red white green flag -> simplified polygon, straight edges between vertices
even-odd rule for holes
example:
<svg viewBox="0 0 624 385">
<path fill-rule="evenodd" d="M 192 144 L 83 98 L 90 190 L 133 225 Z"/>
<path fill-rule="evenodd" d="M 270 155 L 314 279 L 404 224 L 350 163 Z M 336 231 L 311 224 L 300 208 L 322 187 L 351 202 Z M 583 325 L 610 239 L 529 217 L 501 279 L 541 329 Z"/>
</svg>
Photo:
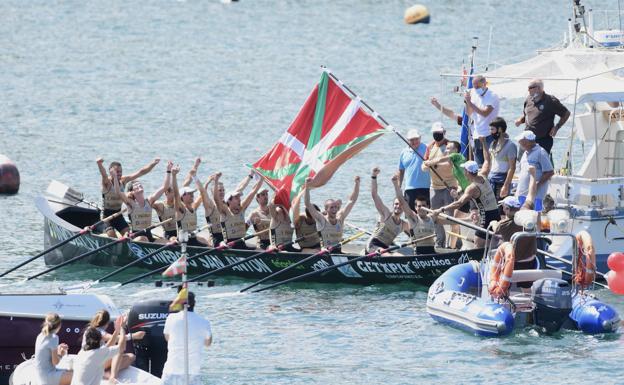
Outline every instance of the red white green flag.
<svg viewBox="0 0 624 385">
<path fill-rule="evenodd" d="M 163 276 L 170 277 L 186 273 L 187 264 L 187 260 L 185 255 L 182 255 L 182 256 L 170 265 L 162 274 Z"/>
<path fill-rule="evenodd" d="M 388 131 L 375 113 L 364 106 L 361 100 L 344 89 L 344 85 L 326 70 L 324 70 L 319 83 L 313 90 L 295 119 L 273 147 L 251 166 L 263 175 L 266 180 L 278 190 L 282 189 L 288 192 L 291 202 L 301 190 L 307 177 L 313 177 L 311 186 L 318 187 L 327 183 L 337 169 L 349 159 L 361 151 L 381 135 Z"/>
</svg>

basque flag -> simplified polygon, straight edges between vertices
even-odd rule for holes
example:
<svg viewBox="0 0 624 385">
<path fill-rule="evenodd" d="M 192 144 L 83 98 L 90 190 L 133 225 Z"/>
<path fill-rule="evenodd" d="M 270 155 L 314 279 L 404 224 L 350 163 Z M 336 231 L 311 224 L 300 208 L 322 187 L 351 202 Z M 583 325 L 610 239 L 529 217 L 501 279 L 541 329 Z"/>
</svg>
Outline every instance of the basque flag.
<svg viewBox="0 0 624 385">
<path fill-rule="evenodd" d="M 464 106 L 462 114 L 462 125 L 460 139 L 461 149 L 461 153 L 465 159 L 469 159 L 469 139 L 470 121 L 469 117 L 466 112 L 466 107 Z M 473 80 L 472 76 L 474 72 L 474 64 L 471 59 L 471 66 L 468 79 L 467 89 L 473 89 Z"/>
<path fill-rule="evenodd" d="M 187 256 L 183 255 L 169 266 L 162 274 L 164 276 L 169 277 L 173 277 L 177 275 L 184 274 L 186 273 L 187 263 L 186 257 Z"/>
</svg>

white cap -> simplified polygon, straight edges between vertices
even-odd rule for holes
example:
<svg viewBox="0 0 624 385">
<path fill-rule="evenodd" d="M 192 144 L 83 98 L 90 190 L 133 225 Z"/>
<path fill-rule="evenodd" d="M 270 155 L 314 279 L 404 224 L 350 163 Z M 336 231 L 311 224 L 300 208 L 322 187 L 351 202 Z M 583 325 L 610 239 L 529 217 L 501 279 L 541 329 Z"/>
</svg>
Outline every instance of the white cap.
<svg viewBox="0 0 624 385">
<path fill-rule="evenodd" d="M 475 174 L 479 171 L 479 167 L 477 163 L 474 161 L 468 161 L 466 162 L 461 164 L 461 168 L 462 167 L 469 172 L 473 174 Z"/>
<path fill-rule="evenodd" d="M 243 194 L 239 191 L 232 191 L 227 193 L 226 193 L 224 197 L 225 202 L 227 202 L 235 196 L 239 196 Z"/>
<path fill-rule="evenodd" d="M 532 131 L 526 130 L 522 132 L 517 136 L 515 138 L 517 141 L 525 139 L 524 140 L 534 141 L 536 140 L 536 136 L 535 135 Z"/>
<path fill-rule="evenodd" d="M 521 206 L 521 204 L 517 197 L 513 196 L 508 196 L 503 199 L 502 203 L 507 206 L 511 208 L 520 208 Z"/>
<path fill-rule="evenodd" d="M 421 135 L 417 129 L 410 129 L 407 133 L 406 137 L 409 141 L 409 139 L 421 138 Z"/>
<path fill-rule="evenodd" d="M 181 196 L 187 194 L 193 193 L 197 190 L 187 186 L 183 187 L 182 188 L 180 191 L 180 194 Z"/>
<path fill-rule="evenodd" d="M 444 127 L 441 122 L 435 122 L 432 124 L 431 131 L 432 133 L 439 132 L 443 132 L 445 131 Z"/>
</svg>

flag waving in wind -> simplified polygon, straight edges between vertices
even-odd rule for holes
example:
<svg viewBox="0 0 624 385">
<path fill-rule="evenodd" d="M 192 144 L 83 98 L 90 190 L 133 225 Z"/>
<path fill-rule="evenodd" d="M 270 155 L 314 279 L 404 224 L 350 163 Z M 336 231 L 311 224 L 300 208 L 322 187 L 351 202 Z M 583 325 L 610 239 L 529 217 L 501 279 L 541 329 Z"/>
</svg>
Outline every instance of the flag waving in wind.
<svg viewBox="0 0 624 385">
<path fill-rule="evenodd" d="M 171 277 L 186 273 L 187 264 L 186 255 L 184 254 L 169 266 L 162 274 L 162 275 L 167 277 Z"/>
<path fill-rule="evenodd" d="M 252 165 L 266 180 L 278 190 L 285 190 L 292 201 L 302 189 L 306 178 L 312 177 L 311 186 L 318 187 L 324 185 L 342 164 L 365 148 L 382 134 L 388 132 L 378 116 L 368 108 L 338 80 L 328 70 L 324 69 L 319 83 L 314 89 L 290 126 L 270 150 Z"/>
</svg>

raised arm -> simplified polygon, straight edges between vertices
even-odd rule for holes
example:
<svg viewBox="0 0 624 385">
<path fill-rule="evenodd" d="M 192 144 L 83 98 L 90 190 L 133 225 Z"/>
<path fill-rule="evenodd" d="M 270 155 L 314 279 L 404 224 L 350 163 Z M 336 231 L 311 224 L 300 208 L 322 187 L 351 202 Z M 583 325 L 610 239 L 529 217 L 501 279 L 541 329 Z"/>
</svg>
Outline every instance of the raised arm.
<svg viewBox="0 0 624 385">
<path fill-rule="evenodd" d="M 490 115 L 494 109 L 493 105 L 488 105 L 484 108 L 480 108 L 472 103 L 470 93 L 466 91 L 464 98 L 466 104 L 466 108 L 469 114 L 471 114 L 474 112 L 484 117 L 486 117 Z"/>
<path fill-rule="evenodd" d="M 172 187 L 174 195 L 174 210 L 178 213 L 184 213 L 184 208 L 183 203 L 181 200 L 179 189 L 177 181 L 177 176 L 180 170 L 179 165 L 173 166 L 171 171 L 172 179 Z"/>
<path fill-rule="evenodd" d="M 148 198 L 149 205 L 153 207 L 155 202 L 156 202 L 168 187 L 170 186 L 171 182 L 171 170 L 174 164 L 170 161 L 168 161 L 167 166 L 165 177 L 163 183 L 163 185 Z"/>
<path fill-rule="evenodd" d="M 246 210 L 253 200 L 253 199 L 260 189 L 263 183 L 264 182 L 262 178 L 259 178 L 258 182 L 254 185 L 253 189 L 250 192 L 244 199 L 241 203 L 241 208 L 242 210 Z"/>
<path fill-rule="evenodd" d="M 354 176 L 354 188 L 350 197 L 345 207 L 338 212 L 337 217 L 339 220 L 344 221 L 349 214 L 356 202 L 359 196 L 360 178 L 359 176 Z"/>
<path fill-rule="evenodd" d="M 430 101 L 433 106 L 440 111 L 446 116 L 456 122 L 459 115 L 457 114 L 451 109 L 440 104 L 436 97 L 431 97 Z"/>
<path fill-rule="evenodd" d="M 208 177 L 208 179 L 202 187 L 202 189 L 198 188 L 200 192 L 201 196 L 201 201 L 203 202 L 205 213 L 213 212 L 211 211 L 215 208 L 215 204 L 213 200 L 210 196 L 208 192 L 208 187 L 210 183 L 214 180 L 215 175 L 214 174 Z M 203 193 L 202 191 L 203 188 Z"/>
<path fill-rule="evenodd" d="M 111 172 L 113 181 L 113 187 L 116 194 L 118 194 L 121 199 L 127 206 L 131 207 L 132 203 L 132 201 L 125 193 L 121 192 L 120 184 L 115 171 L 114 168 Z"/>
<path fill-rule="evenodd" d="M 192 167 L 189 171 L 183 182 L 183 187 L 189 186 L 193 180 L 197 173 L 198 168 L 201 163 L 201 158 L 197 157 Z"/>
<path fill-rule="evenodd" d="M 321 212 L 315 208 L 313 204 L 311 203 L 309 182 L 311 182 L 311 178 L 306 178 L 304 186 L 304 201 L 305 207 L 313 218 L 318 222 L 323 222 L 325 219 Z"/>
<path fill-rule="evenodd" d="M 124 176 L 123 178 L 123 182 L 124 184 L 128 182 L 129 181 L 134 180 L 143 176 L 150 172 L 159 162 L 161 158 L 154 158 L 151 162 L 132 174 Z"/>
<path fill-rule="evenodd" d="M 371 195 L 374 202 L 376 208 L 382 220 L 384 220 L 390 215 L 390 211 L 388 209 L 383 203 L 381 199 L 378 194 L 378 187 L 377 178 L 380 173 L 380 167 L 373 167 L 371 175 Z"/>
<path fill-rule="evenodd" d="M 406 215 L 413 218 L 417 215 L 411 208 L 408 203 L 404 198 L 403 194 L 402 194 L 399 182 L 399 177 L 396 173 L 391 179 L 394 187 L 395 193 L 396 198 L 398 199 L 403 210 Z"/>
<path fill-rule="evenodd" d="M 219 196 L 219 180 L 222 174 L 219 172 L 215 174 L 214 173 L 214 178 L 213 195 L 214 199 L 213 200 L 219 212 L 223 214 L 227 212 L 227 207 L 225 203 L 220 200 L 222 199 L 215 198 Z"/>
<path fill-rule="evenodd" d="M 106 188 L 110 186 L 110 181 L 108 177 L 108 174 L 106 170 L 103 165 L 104 160 L 100 157 L 99 156 L 96 160 L 97 165 L 102 179 L 101 180 L 102 186 Z"/>
<path fill-rule="evenodd" d="M 248 176 L 244 177 L 239 183 L 235 190 L 235 192 L 239 192 L 242 193 L 246 188 L 250 182 L 253 178 L 254 174 L 254 172 L 255 171 L 251 170 Z"/>
</svg>

